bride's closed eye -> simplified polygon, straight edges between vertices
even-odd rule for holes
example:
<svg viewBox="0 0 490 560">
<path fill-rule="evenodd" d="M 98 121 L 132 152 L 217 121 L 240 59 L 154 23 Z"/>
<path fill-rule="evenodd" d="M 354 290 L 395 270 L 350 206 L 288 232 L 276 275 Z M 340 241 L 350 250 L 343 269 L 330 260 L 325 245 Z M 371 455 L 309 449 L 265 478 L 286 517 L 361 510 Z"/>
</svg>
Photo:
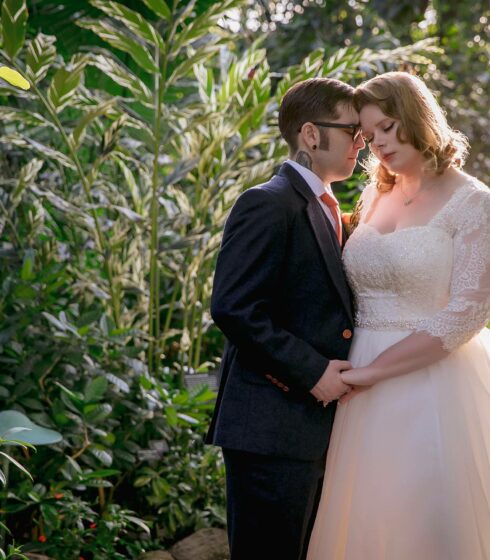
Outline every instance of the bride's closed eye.
<svg viewBox="0 0 490 560">
<path fill-rule="evenodd" d="M 364 143 L 365 142 L 368 146 L 373 140 L 373 136 L 363 136 Z M 385 133 L 389 132 L 394 126 L 395 124 L 394 120 L 392 123 L 382 129 Z"/>
</svg>

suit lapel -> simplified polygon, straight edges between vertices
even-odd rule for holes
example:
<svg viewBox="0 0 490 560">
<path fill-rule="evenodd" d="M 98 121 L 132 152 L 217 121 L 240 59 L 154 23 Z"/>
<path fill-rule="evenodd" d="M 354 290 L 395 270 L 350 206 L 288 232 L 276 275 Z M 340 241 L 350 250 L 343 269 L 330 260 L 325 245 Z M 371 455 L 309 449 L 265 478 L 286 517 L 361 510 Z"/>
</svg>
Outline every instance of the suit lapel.
<svg viewBox="0 0 490 560">
<path fill-rule="evenodd" d="M 307 200 L 306 213 L 312 228 L 322 256 L 330 276 L 340 296 L 342 302 L 351 320 L 353 319 L 350 292 L 346 282 L 345 275 L 342 265 L 341 254 L 341 250 L 338 243 L 334 237 L 335 233 L 327 218 L 323 214 L 314 194 L 310 188 L 304 180 L 291 166 L 284 164 L 280 169 L 279 174 L 287 177 L 296 191 Z"/>
</svg>

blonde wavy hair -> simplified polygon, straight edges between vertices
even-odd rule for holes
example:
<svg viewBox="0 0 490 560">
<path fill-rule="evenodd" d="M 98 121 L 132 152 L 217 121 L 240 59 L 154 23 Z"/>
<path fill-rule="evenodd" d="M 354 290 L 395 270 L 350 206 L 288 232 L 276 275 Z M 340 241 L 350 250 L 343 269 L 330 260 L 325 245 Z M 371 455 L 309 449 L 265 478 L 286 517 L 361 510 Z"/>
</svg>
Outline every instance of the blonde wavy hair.
<svg viewBox="0 0 490 560">
<path fill-rule="evenodd" d="M 385 115 L 398 121 L 397 138 L 402 143 L 409 143 L 422 154 L 426 160 L 426 169 L 440 175 L 451 166 L 463 167 L 468 151 L 468 141 L 465 135 L 449 126 L 445 115 L 432 93 L 420 78 L 406 72 L 387 72 L 364 82 L 356 88 L 354 95 L 354 105 L 358 111 L 370 103 L 378 106 Z M 386 192 L 392 189 L 395 182 L 395 175 L 391 172 L 371 154 L 364 164 L 371 180 L 379 190 Z"/>
</svg>

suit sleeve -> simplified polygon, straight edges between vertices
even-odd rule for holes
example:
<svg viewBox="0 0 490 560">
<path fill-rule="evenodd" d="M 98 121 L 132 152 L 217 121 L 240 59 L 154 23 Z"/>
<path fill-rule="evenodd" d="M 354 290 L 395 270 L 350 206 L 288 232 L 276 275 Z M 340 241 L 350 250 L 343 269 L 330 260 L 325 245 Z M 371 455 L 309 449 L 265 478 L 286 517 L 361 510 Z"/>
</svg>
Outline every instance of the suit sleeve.
<svg viewBox="0 0 490 560">
<path fill-rule="evenodd" d="M 274 323 L 270 310 L 273 297 L 281 282 L 281 271 L 287 258 L 288 219 L 286 209 L 282 207 L 275 195 L 261 188 L 253 188 L 242 194 L 234 206 L 226 223 L 221 248 L 218 256 L 211 303 L 211 312 L 213 319 L 226 336 L 238 349 L 257 357 L 264 369 L 272 368 L 271 372 L 284 383 L 308 391 L 317 383 L 328 365 L 328 360 L 310 345 Z"/>
</svg>

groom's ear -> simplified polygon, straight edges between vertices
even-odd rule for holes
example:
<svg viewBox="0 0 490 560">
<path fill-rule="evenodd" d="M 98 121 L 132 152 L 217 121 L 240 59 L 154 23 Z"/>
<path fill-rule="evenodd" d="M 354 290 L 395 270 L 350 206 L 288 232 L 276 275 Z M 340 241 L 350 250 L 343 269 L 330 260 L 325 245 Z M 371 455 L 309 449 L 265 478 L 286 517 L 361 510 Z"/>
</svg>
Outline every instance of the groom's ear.
<svg viewBox="0 0 490 560">
<path fill-rule="evenodd" d="M 299 131 L 298 136 L 298 146 L 302 146 L 311 149 L 313 145 L 318 145 L 320 140 L 319 135 L 318 129 L 310 122 L 305 122 Z"/>
</svg>

